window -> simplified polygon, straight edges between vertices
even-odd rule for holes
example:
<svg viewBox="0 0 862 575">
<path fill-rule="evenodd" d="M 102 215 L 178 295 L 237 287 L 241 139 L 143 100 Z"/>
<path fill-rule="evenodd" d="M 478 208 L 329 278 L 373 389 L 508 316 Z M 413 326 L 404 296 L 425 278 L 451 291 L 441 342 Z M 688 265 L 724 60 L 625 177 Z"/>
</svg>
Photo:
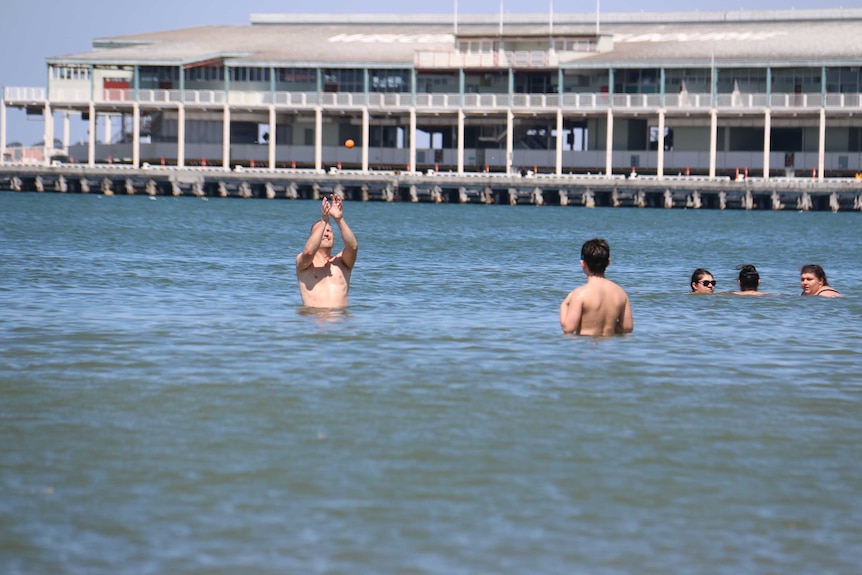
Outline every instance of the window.
<svg viewBox="0 0 862 575">
<path fill-rule="evenodd" d="M 711 93 L 711 69 L 707 68 L 700 68 L 698 69 L 667 69 L 665 72 L 665 92 L 670 94 L 681 92 L 684 88 L 687 93 L 694 93 L 707 94 Z"/>
<path fill-rule="evenodd" d="M 324 91 L 329 92 L 364 92 L 364 71 L 361 69 L 326 69 L 323 71 Z"/>
<path fill-rule="evenodd" d="M 89 68 L 85 67 L 69 66 L 55 66 L 51 68 L 52 78 L 62 80 L 88 80 L 90 76 Z"/>
<path fill-rule="evenodd" d="M 276 89 L 281 91 L 296 92 L 308 92 L 317 91 L 317 70 L 312 68 L 281 68 L 276 70 L 276 80 L 277 84 Z"/>
<path fill-rule="evenodd" d="M 860 78 L 860 67 L 844 67 L 842 68 L 828 68 L 826 72 L 827 92 L 834 93 L 858 93 L 862 92 L 862 78 Z"/>
<path fill-rule="evenodd" d="M 407 70 L 369 70 L 370 80 L 369 90 L 373 92 L 399 92 L 401 93 L 410 91 L 410 72 Z"/>
</svg>

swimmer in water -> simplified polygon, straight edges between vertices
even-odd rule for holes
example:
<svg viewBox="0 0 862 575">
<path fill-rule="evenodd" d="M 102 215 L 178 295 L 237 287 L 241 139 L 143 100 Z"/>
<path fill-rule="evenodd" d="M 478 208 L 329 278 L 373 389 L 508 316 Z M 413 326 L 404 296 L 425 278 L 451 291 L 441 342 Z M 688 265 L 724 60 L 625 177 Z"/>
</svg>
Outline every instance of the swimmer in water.
<svg viewBox="0 0 862 575">
<path fill-rule="evenodd" d="M 712 274 L 707 270 L 703 268 L 697 268 L 692 274 L 690 283 L 691 293 L 704 294 L 713 294 L 716 286 L 716 282 Z"/>
<path fill-rule="evenodd" d="M 581 250 L 580 263 L 588 282 L 569 293 L 560 306 L 560 323 L 564 333 L 592 336 L 609 336 L 633 331 L 633 316 L 628 296 L 620 286 L 604 277 L 605 270 L 610 262 L 610 247 L 604 239 L 596 238 L 584 243 Z"/>
<path fill-rule="evenodd" d="M 836 298 L 837 297 L 843 297 L 841 293 L 836 290 L 829 285 L 825 272 L 821 266 L 814 264 L 807 264 L 802 266 L 800 273 L 800 282 L 802 289 L 802 295 L 807 296 L 815 296 Z"/>
<path fill-rule="evenodd" d="M 321 207 L 321 219 L 312 225 L 310 235 L 302 252 L 296 256 L 296 273 L 299 283 L 301 297 L 304 305 L 316 308 L 342 308 L 348 306 L 348 296 L 350 277 L 357 257 L 358 242 L 343 217 L 343 201 L 338 195 L 331 195 L 328 200 L 324 196 Z M 334 242 L 333 230 L 330 223 L 331 219 L 335 221 L 341 234 L 345 249 L 332 257 Z"/>
<path fill-rule="evenodd" d="M 759 274 L 755 266 L 751 264 L 746 264 L 737 267 L 739 270 L 738 282 L 740 290 L 733 292 L 733 295 L 748 296 L 753 296 L 772 295 L 767 293 L 758 291 L 760 280 Z"/>
</svg>

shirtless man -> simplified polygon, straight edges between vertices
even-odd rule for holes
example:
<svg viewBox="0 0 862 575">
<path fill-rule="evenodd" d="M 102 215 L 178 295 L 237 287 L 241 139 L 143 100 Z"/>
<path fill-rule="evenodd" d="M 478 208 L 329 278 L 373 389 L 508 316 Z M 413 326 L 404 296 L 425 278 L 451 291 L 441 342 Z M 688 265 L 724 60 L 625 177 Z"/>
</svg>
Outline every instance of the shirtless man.
<svg viewBox="0 0 862 575">
<path fill-rule="evenodd" d="M 321 220 L 312 225 L 311 232 L 302 252 L 296 256 L 296 272 L 299 283 L 301 297 L 305 306 L 319 308 L 340 308 L 348 306 L 348 295 L 351 272 L 355 263 L 358 249 L 357 240 L 343 218 L 343 203 L 339 196 L 331 195 L 329 199 L 322 198 Z M 329 220 L 334 220 L 340 231 L 344 245 L 343 251 L 332 257 L 334 234 Z"/>
<path fill-rule="evenodd" d="M 580 261 L 583 270 L 587 277 L 587 283 L 573 290 L 560 305 L 560 323 L 564 333 L 592 336 L 609 336 L 633 331 L 633 316 L 628 296 L 620 286 L 604 277 L 605 270 L 610 262 L 610 247 L 604 239 L 596 238 L 583 243 Z"/>
</svg>

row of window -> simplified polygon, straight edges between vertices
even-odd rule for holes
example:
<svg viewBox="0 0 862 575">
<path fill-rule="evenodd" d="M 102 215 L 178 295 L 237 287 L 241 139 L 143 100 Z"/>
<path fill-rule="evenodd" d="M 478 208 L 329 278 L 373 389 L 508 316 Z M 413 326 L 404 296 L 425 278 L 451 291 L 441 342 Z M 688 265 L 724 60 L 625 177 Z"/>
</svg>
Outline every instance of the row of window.
<svg viewBox="0 0 862 575">
<path fill-rule="evenodd" d="M 275 73 L 276 89 L 282 91 L 317 91 L 319 72 L 323 91 L 360 93 L 365 91 L 366 81 L 370 92 L 410 93 L 412 71 L 407 69 L 340 69 L 229 67 L 230 82 L 260 84 L 269 87 L 271 74 Z M 710 93 L 715 74 L 719 92 L 743 91 L 749 93 L 767 92 L 767 69 L 757 68 L 720 69 L 715 71 L 708 68 L 666 69 L 664 73 L 664 92 L 669 93 L 687 91 L 693 93 Z M 773 92 L 819 92 L 823 77 L 823 68 L 774 68 L 770 74 Z M 659 93 L 662 78 L 660 69 L 614 69 L 614 92 L 619 93 Z M 608 70 L 583 71 L 563 70 L 563 84 L 565 93 L 606 92 L 612 76 Z M 826 91 L 832 93 L 862 93 L 862 73 L 858 66 L 825 69 Z M 559 74 L 555 71 L 539 73 L 514 72 L 514 89 L 515 93 L 557 93 Z M 179 67 L 139 67 L 139 86 L 144 89 L 177 89 L 179 85 L 181 71 Z M 470 73 L 465 74 L 465 91 L 508 92 L 509 71 L 492 72 Z M 431 93 L 458 92 L 459 82 L 458 72 L 429 74 L 417 73 L 416 90 Z M 195 89 L 194 83 L 225 83 L 225 67 L 201 66 L 185 70 L 184 78 L 187 89 Z M 52 78 L 60 80 L 90 80 L 90 67 L 51 66 Z"/>
<path fill-rule="evenodd" d="M 502 43 L 498 40 L 484 39 L 472 39 L 468 40 L 459 40 L 457 46 L 458 51 L 463 54 L 492 54 L 499 51 L 503 45 L 505 51 L 518 51 L 529 50 L 546 51 L 548 44 L 547 40 L 541 41 L 537 40 L 532 42 L 520 41 L 510 41 Z M 552 49 L 559 52 L 567 51 L 576 52 L 591 52 L 596 50 L 596 40 L 592 38 L 552 38 L 550 44 Z"/>
<path fill-rule="evenodd" d="M 51 69 L 51 74 L 52 78 L 60 80 L 90 80 L 90 67 L 62 66 L 53 66 Z"/>
</svg>

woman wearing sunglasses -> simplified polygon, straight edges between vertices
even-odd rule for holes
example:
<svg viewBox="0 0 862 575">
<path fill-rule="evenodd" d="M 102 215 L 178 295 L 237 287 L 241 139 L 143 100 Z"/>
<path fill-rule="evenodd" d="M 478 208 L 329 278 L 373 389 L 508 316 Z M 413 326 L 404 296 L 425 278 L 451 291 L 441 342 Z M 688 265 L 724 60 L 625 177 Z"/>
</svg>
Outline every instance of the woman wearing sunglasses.
<svg viewBox="0 0 862 575">
<path fill-rule="evenodd" d="M 707 269 L 699 268 L 693 272 L 690 284 L 692 293 L 705 294 L 713 294 L 715 289 L 716 283 L 712 274 Z"/>
</svg>

